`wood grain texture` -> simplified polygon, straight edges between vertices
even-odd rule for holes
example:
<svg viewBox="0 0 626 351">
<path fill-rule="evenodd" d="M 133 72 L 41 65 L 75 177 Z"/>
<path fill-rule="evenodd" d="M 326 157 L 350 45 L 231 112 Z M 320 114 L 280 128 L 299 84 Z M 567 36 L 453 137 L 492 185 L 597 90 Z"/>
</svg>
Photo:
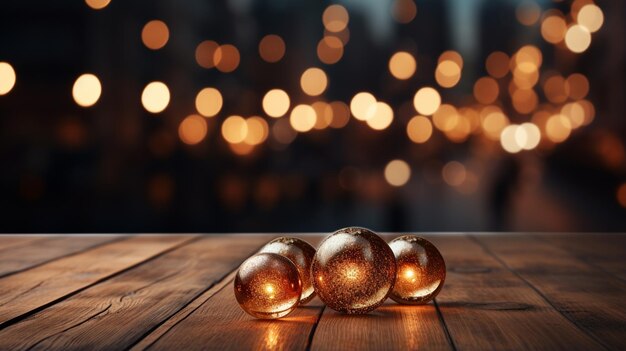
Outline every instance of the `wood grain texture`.
<svg viewBox="0 0 626 351">
<path fill-rule="evenodd" d="M 2 277 L 37 266 L 55 259 L 73 254 L 101 245 L 105 243 L 123 239 L 123 236 L 97 236 L 43 236 L 28 238 L 24 236 L 20 237 L 25 239 L 25 242 L 20 245 L 13 245 L 0 250 L 0 277 Z M 5 237 L 0 237 L 0 243 L 6 241 Z"/>
<path fill-rule="evenodd" d="M 516 236 L 482 236 L 477 238 L 489 251 L 496 255 L 504 264 L 537 289 L 554 307 L 575 324 L 593 337 L 598 342 L 611 349 L 622 350 L 626 345 L 626 283 L 605 272 L 587 264 L 568 252 L 547 242 L 541 241 L 529 236 L 514 235 Z"/>
<path fill-rule="evenodd" d="M 4 326 L 14 319 L 55 301 L 67 295 L 99 282 L 156 256 L 164 252 L 193 239 L 193 236 L 175 235 L 177 236 L 139 236 L 101 246 L 94 249 L 54 261 L 20 273 L 0 278 L 0 327 Z"/>
<path fill-rule="evenodd" d="M 22 246 L 39 239 L 44 238 L 44 236 L 38 235 L 14 235 L 0 234 L 0 257 L 2 256 L 2 252 L 6 249 L 12 247 L 17 247 Z"/>
<path fill-rule="evenodd" d="M 436 299 L 444 320 L 455 346 L 459 349 L 472 349 L 485 350 L 489 349 L 576 350 L 588 350 L 603 349 L 603 347 L 582 331 L 556 310 L 539 294 L 485 251 L 479 244 L 465 236 L 442 236 L 432 238 L 432 242 L 439 248 L 446 261 L 448 271 L 445 285 Z"/>
<path fill-rule="evenodd" d="M 77 294 L 5 329 L 0 331 L 0 349 L 24 350 L 29 349 L 87 349 L 92 350 L 127 349 L 206 290 L 268 241 L 269 236 L 208 236 L 177 249 Z"/>
</svg>

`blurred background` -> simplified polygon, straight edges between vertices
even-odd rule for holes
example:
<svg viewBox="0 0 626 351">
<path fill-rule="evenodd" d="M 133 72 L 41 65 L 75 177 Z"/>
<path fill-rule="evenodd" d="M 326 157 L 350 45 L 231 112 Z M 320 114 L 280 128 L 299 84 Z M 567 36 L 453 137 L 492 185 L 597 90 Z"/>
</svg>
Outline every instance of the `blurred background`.
<svg viewBox="0 0 626 351">
<path fill-rule="evenodd" d="M 626 5 L 623 1 L 563 0 L 363 0 L 312 1 L 262 0 L 52 1 L 4 1 L 0 6 L 0 232 L 326 232 L 353 224 L 383 231 L 626 231 L 625 23 Z"/>
</svg>

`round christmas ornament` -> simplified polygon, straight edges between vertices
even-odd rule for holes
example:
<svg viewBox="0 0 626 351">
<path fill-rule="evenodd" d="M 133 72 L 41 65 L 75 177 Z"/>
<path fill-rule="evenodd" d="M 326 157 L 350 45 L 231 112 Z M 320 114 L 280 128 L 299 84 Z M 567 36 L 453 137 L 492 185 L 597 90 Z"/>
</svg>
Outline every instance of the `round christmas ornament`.
<svg viewBox="0 0 626 351">
<path fill-rule="evenodd" d="M 444 283 L 446 274 L 446 268 L 444 260 L 437 248 L 431 243 L 423 238 L 412 235 L 405 235 L 394 239 L 389 244 L 393 252 L 397 262 L 397 274 L 393 290 L 390 295 L 392 299 L 401 304 L 423 304 L 433 299 L 440 291 Z"/>
<path fill-rule="evenodd" d="M 294 263 L 286 257 L 272 253 L 261 253 L 251 257 L 242 263 L 235 278 L 234 287 L 236 299 L 244 311 L 257 318 L 270 319 L 280 318 L 292 312 L 298 305 L 302 291 L 298 269 Z"/>
<path fill-rule="evenodd" d="M 362 314 L 373 310 L 384 302 L 393 287 L 396 274 L 396 263 L 393 253 L 385 241 L 370 230 L 357 227 L 348 227 L 335 232 L 323 240 L 319 246 L 314 258 L 311 270 L 314 288 L 321 300 L 329 307 L 338 311 L 350 314 Z"/>
<path fill-rule="evenodd" d="M 296 266 L 299 272 L 302 285 L 302 294 L 300 298 L 300 304 L 303 305 L 309 302 L 316 295 L 311 280 L 311 264 L 316 251 L 315 248 L 305 241 L 297 238 L 287 237 L 281 237 L 271 241 L 260 250 L 261 253 L 275 253 L 283 256 L 291 260 Z"/>
</svg>

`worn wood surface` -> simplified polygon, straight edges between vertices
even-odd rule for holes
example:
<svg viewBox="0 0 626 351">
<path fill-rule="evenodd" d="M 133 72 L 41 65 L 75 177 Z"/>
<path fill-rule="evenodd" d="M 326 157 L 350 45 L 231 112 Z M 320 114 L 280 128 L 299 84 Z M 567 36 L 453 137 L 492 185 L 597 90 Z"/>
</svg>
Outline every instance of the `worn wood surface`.
<svg viewBox="0 0 626 351">
<path fill-rule="evenodd" d="M 238 265 L 276 235 L 224 235 L 46 236 L 0 236 L 0 350 L 61 349 L 130 349 L 134 350 L 207 349 L 223 350 L 258 349 L 366 350 L 397 349 L 477 350 L 500 349 L 623 350 L 626 345 L 626 234 L 472 234 L 436 235 L 424 235 L 440 249 L 446 261 L 448 270 L 445 286 L 435 301 L 423 306 L 401 306 L 390 300 L 374 312 L 360 316 L 344 315 L 325 307 L 318 298 L 284 318 L 271 321 L 254 319 L 239 309 L 232 290 L 232 281 Z M 323 235 L 307 235 L 301 237 L 316 245 Z"/>
</svg>

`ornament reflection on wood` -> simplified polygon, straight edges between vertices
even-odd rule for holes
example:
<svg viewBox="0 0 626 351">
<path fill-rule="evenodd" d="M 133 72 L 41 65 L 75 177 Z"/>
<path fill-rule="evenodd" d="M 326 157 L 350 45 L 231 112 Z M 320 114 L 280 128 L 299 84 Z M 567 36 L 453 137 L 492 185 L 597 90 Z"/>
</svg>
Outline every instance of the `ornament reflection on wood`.
<svg viewBox="0 0 626 351">
<path fill-rule="evenodd" d="M 366 313 L 373 310 L 384 302 L 393 287 L 396 271 L 396 263 L 393 253 L 385 241 L 370 230 L 357 227 L 349 227 L 337 231 L 324 239 L 319 246 L 314 258 L 312 266 L 312 277 L 315 290 L 322 301 L 331 308 L 338 311 L 351 314 Z"/>
<path fill-rule="evenodd" d="M 241 265 L 235 279 L 234 288 L 236 299 L 244 311 L 257 318 L 272 319 L 283 317 L 292 312 L 298 305 L 302 291 L 302 287 L 297 266 L 292 261 L 285 257 L 274 253 L 260 253 L 249 258 Z"/>
<path fill-rule="evenodd" d="M 299 272 L 302 285 L 302 294 L 300 300 L 300 304 L 303 305 L 309 302 L 316 295 L 311 280 L 311 276 L 310 272 L 311 268 L 311 264 L 316 251 L 315 248 L 305 241 L 297 238 L 289 237 L 279 237 L 266 244 L 259 252 L 264 253 L 266 252 L 279 254 L 291 260 L 296 266 Z"/>
<path fill-rule="evenodd" d="M 405 235 L 392 240 L 389 244 L 393 252 L 397 262 L 397 274 L 394 287 L 390 297 L 398 303 L 407 304 L 423 304 L 433 299 L 439 292 L 444 284 L 446 273 L 446 267 L 442 256 L 435 246 L 426 239 L 412 235 Z"/>
</svg>

